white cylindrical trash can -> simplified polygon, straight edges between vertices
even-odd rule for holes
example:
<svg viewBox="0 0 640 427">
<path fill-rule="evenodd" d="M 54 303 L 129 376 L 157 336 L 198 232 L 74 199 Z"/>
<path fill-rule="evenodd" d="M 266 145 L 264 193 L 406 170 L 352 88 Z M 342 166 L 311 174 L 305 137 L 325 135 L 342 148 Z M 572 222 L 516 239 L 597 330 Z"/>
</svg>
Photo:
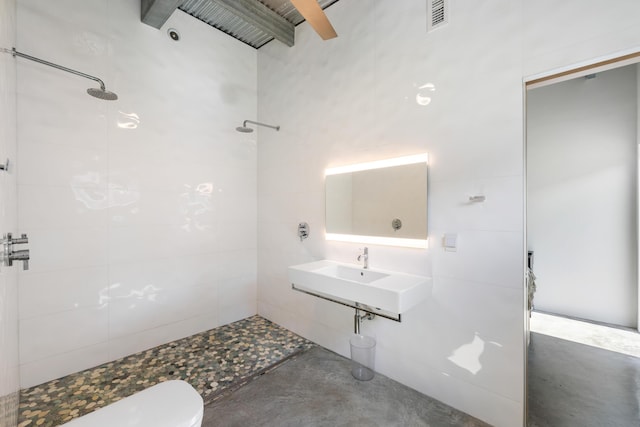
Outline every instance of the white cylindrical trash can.
<svg viewBox="0 0 640 427">
<path fill-rule="evenodd" d="M 352 376 L 358 380 L 363 381 L 371 380 L 374 376 L 375 354 L 375 349 L 376 341 L 373 337 L 356 334 L 350 338 L 351 361 L 352 359 L 351 368 Z"/>
</svg>

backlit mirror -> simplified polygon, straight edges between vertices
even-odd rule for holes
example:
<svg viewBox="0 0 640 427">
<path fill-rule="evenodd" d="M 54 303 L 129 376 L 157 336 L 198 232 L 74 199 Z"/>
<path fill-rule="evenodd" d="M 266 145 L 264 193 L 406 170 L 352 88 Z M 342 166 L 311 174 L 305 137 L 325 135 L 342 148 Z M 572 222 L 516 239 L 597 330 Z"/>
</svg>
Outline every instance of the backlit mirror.
<svg viewBox="0 0 640 427">
<path fill-rule="evenodd" d="M 427 248 L 427 154 L 397 158 L 328 169 L 325 171 L 326 209 L 326 231 L 328 240 L 335 240 L 423 248 Z"/>
</svg>

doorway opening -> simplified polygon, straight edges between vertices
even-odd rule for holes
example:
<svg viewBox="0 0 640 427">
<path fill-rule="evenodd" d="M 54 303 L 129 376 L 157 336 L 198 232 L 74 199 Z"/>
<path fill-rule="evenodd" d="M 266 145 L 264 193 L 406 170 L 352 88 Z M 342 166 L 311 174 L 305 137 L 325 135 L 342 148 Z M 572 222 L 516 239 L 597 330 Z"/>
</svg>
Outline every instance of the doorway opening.
<svg viewBox="0 0 640 427">
<path fill-rule="evenodd" d="M 631 54 L 561 71 L 526 81 L 525 194 L 526 218 L 525 242 L 531 276 L 528 285 L 535 284 L 532 313 L 526 312 L 527 345 L 526 358 L 526 410 L 529 423 L 535 425 L 540 419 L 554 420 L 555 425 L 566 425 L 567 418 L 591 420 L 619 420 L 622 426 L 628 420 L 637 420 L 635 397 L 624 378 L 640 374 L 639 245 L 638 235 L 640 114 L 640 51 Z M 598 367 L 607 366 L 611 382 L 598 377 Z"/>
<path fill-rule="evenodd" d="M 536 281 L 535 308 L 541 311 L 608 324 L 637 329 L 638 325 L 638 124 L 638 78 L 640 71 L 635 63 L 603 71 L 584 70 L 588 74 L 527 90 L 527 142 L 526 147 L 527 247 Z"/>
</svg>

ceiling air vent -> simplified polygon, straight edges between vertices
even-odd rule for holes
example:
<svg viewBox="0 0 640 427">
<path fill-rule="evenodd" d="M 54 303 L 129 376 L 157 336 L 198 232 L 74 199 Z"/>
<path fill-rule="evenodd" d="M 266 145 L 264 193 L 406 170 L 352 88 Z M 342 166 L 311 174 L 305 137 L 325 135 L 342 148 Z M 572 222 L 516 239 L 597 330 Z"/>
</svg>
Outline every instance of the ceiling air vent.
<svg viewBox="0 0 640 427">
<path fill-rule="evenodd" d="M 428 18 L 427 31 L 429 32 L 447 24 L 449 17 L 449 13 L 448 0 L 427 0 L 427 14 Z"/>
</svg>

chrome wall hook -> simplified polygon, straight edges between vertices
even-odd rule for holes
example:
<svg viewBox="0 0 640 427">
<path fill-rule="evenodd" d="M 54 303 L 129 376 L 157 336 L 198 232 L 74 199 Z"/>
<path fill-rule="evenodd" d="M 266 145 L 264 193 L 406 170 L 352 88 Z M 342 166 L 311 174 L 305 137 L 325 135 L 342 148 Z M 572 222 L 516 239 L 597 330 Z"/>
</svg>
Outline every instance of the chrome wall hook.
<svg viewBox="0 0 640 427">
<path fill-rule="evenodd" d="M 5 163 L 4 164 L 0 164 L 0 170 L 8 171 L 9 167 L 9 159 L 7 158 Z"/>
</svg>

